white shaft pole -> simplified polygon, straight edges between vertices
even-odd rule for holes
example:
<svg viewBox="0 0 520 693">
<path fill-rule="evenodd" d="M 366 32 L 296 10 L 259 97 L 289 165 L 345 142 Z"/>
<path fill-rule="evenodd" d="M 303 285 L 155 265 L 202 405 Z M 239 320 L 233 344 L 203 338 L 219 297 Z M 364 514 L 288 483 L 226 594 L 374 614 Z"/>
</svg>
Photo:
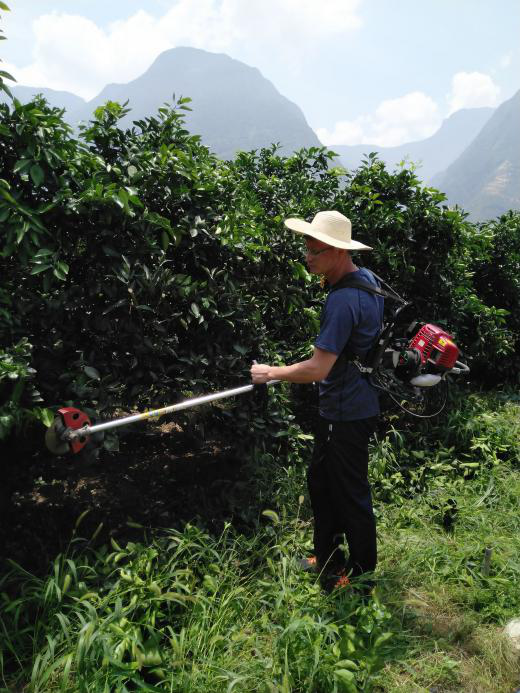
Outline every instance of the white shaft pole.
<svg viewBox="0 0 520 693">
<path fill-rule="evenodd" d="M 85 426 L 80 429 L 72 430 L 68 431 L 64 437 L 69 441 L 74 439 L 80 437 L 122 426 L 139 421 L 162 416 L 169 413 L 194 407 L 203 404 L 222 399 L 238 395 L 251 391 L 255 386 L 252 384 L 233 389 L 189 399 L 183 402 L 165 407 L 153 410 L 90 426 Z M 267 382 L 268 386 L 274 384 L 280 381 L 275 380 Z"/>
</svg>

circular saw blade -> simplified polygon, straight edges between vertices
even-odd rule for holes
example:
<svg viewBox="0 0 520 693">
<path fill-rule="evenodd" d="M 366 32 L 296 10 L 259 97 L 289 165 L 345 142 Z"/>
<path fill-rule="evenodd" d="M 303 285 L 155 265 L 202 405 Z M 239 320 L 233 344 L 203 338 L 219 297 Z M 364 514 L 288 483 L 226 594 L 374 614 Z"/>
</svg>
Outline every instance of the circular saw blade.
<svg viewBox="0 0 520 693">
<path fill-rule="evenodd" d="M 70 451 L 69 444 L 61 438 L 60 433 L 63 429 L 63 424 L 60 418 L 56 418 L 49 428 L 47 430 L 45 436 L 45 441 L 47 449 L 52 453 L 56 455 L 64 455 Z"/>
</svg>

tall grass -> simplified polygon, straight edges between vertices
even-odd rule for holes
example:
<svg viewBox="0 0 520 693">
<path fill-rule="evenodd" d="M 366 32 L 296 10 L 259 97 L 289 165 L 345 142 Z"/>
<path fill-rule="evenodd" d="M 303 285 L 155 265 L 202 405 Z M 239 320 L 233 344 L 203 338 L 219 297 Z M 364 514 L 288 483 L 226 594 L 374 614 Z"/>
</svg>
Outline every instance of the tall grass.
<svg viewBox="0 0 520 693">
<path fill-rule="evenodd" d="M 518 445 L 519 415 L 516 405 L 468 397 L 442 428 L 393 429 L 372 448 L 372 472 L 378 518 L 380 553 L 376 593 L 365 602 L 352 590 L 323 594 L 317 576 L 300 572 L 296 559 L 310 551 L 311 524 L 308 507 L 301 494 L 306 470 L 300 459 L 309 441 L 296 433 L 289 448 L 293 464 L 283 467 L 265 454 L 256 456 L 262 512 L 250 501 L 254 530 L 246 536 L 228 524 L 220 536 L 211 536 L 195 525 L 145 535 L 140 542 L 116 543 L 96 550 L 76 538 L 68 554 L 57 556 L 47 577 L 33 577 L 16 564 L 0 580 L 0 682 L 5 690 L 93 692 L 167 691 L 183 693 L 244 692 L 427 691 L 431 689 L 501 693 L 517 683 L 518 660 L 500 633 L 504 622 L 520 613 L 520 545 Z"/>
<path fill-rule="evenodd" d="M 359 670 L 358 679 L 365 680 L 382 665 L 386 639 L 384 627 L 390 616 L 376 600 L 367 605 L 354 595 L 339 601 L 323 595 L 315 576 L 302 575 L 296 568 L 295 556 L 305 549 L 308 526 L 296 516 L 289 520 L 270 512 L 266 523 L 252 539 L 235 534 L 230 526 L 216 540 L 190 525 L 182 533 L 170 530 L 146 543 L 129 543 L 123 548 L 113 542 L 112 550 L 93 552 L 78 559 L 57 557 L 52 573 L 44 581 L 24 574 L 17 565 L 3 580 L 4 604 L 1 629 L 4 651 L 11 656 L 9 670 L 4 659 L 4 681 L 15 680 L 35 692 L 61 690 L 95 691 L 160 690 L 189 692 L 194 691 L 355 690 L 353 670 Z M 17 582 L 22 582 L 17 598 L 7 598 Z"/>
</svg>

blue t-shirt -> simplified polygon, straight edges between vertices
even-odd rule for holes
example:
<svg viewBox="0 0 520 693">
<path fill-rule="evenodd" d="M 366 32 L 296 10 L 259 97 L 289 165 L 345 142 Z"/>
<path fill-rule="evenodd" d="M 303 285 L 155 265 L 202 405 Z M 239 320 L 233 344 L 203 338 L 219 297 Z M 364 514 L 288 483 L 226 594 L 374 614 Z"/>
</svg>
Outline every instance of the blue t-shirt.
<svg viewBox="0 0 520 693">
<path fill-rule="evenodd" d="M 384 302 L 383 298 L 358 288 L 342 288 L 329 293 L 322 311 L 320 325 L 320 332 L 315 342 L 315 347 L 340 355 L 347 344 L 354 353 L 362 357 L 369 351 L 382 327 Z M 319 383 L 319 408 L 320 416 L 333 421 L 353 421 L 379 415 L 379 404 L 377 390 L 371 386 L 368 380 L 352 362 L 340 357 L 336 362 L 326 378 Z M 367 281 L 377 286 L 377 282 L 368 269 L 360 268 L 348 276 Z"/>
</svg>

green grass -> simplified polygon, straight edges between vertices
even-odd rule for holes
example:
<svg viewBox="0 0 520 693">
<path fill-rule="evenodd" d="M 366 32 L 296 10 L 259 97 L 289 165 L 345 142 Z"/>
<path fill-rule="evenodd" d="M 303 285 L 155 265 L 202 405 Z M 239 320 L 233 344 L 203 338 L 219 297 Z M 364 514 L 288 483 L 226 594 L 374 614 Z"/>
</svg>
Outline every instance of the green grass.
<svg viewBox="0 0 520 693">
<path fill-rule="evenodd" d="M 431 498 L 426 495 L 401 508 L 386 506 L 380 524 L 381 557 L 379 567 L 381 600 L 399 621 L 396 638 L 404 645 L 404 654 L 385 666 L 385 691 L 427 691 L 435 685 L 442 691 L 509 692 L 520 683 L 520 662 L 501 635 L 502 626 L 511 618 L 520 615 L 520 516 L 517 511 L 520 494 L 520 472 L 505 468 L 497 468 L 486 478 L 470 480 L 454 497 L 458 509 L 452 532 L 445 532 L 431 506 Z M 486 547 L 492 550 L 488 577 L 483 564 Z"/>
<path fill-rule="evenodd" d="M 300 572 L 295 559 L 310 552 L 311 523 L 308 506 L 301 495 L 305 471 L 302 463 L 286 468 L 269 464 L 268 455 L 256 460 L 265 482 L 263 508 L 275 508 L 257 516 L 256 528 L 247 536 L 227 527 L 220 537 L 212 537 L 194 525 L 144 536 L 141 542 L 92 550 L 78 539 L 79 553 L 56 557 L 52 572 L 41 580 L 16 567 L 0 580 L 0 684 L 6 690 L 83 692 L 168 691 L 181 693 L 230 692 L 330 693 L 335 691 L 507 693 L 520 685 L 520 661 L 500 632 L 508 619 L 520 615 L 520 545 L 518 441 L 519 419 L 517 407 L 472 402 L 455 430 L 431 431 L 397 432 L 374 447 L 372 469 L 377 506 L 380 555 L 375 595 L 365 602 L 352 591 L 325 596 L 315 576 Z M 299 457 L 308 441 L 296 438 L 291 454 Z M 419 454 L 415 467 L 409 465 L 412 448 Z M 483 563 L 486 548 L 492 550 L 488 569 Z"/>
</svg>

